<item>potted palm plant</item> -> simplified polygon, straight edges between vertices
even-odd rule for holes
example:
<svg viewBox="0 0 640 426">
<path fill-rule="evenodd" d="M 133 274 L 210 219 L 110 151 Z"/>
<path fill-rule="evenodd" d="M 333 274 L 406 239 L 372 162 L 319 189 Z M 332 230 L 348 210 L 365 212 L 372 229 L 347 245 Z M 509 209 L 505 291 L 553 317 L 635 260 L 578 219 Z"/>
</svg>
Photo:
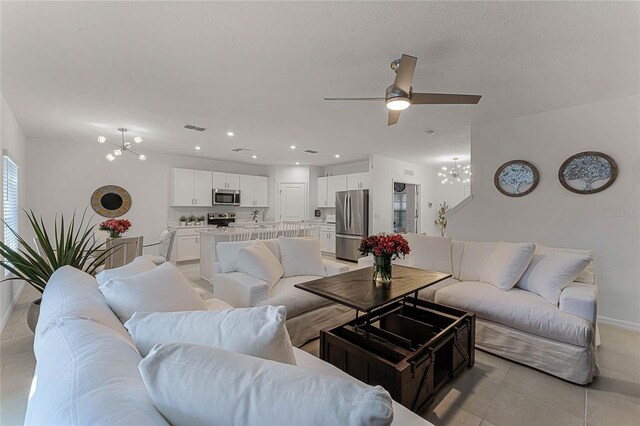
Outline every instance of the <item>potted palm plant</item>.
<svg viewBox="0 0 640 426">
<path fill-rule="evenodd" d="M 23 280 L 42 293 L 55 270 L 67 265 L 72 266 L 93 275 L 98 267 L 103 263 L 112 250 L 104 250 L 105 242 L 99 242 L 94 239 L 94 233 L 96 228 L 86 216 L 86 210 L 77 224 L 75 211 L 70 221 L 65 223 L 64 215 L 56 216 L 52 234 L 47 229 L 41 216 L 39 220 L 32 211 L 28 212 L 24 211 L 28 218 L 33 232 L 36 238 L 33 245 L 29 244 L 3 220 L 7 228 L 17 237 L 19 245 L 17 249 L 11 248 L 0 240 L 0 265 L 12 274 L 1 281 Z M 29 326 L 34 332 L 38 317 L 41 298 L 32 303 L 29 309 L 27 320 Z"/>
</svg>

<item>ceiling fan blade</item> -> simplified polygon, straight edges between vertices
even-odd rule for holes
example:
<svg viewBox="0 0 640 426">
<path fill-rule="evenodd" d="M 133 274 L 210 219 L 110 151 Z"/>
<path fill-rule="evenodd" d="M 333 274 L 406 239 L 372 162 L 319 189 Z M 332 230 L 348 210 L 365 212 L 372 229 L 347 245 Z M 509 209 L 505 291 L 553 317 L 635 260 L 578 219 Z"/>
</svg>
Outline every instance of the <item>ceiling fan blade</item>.
<svg viewBox="0 0 640 426">
<path fill-rule="evenodd" d="M 398 122 L 400 115 L 401 111 L 399 110 L 389 110 L 388 121 L 388 126 L 394 125 Z"/>
<path fill-rule="evenodd" d="M 324 98 L 325 101 L 383 101 L 386 99 L 383 97 L 381 98 Z"/>
<path fill-rule="evenodd" d="M 409 55 L 403 54 L 400 60 L 400 63 L 397 70 L 395 79 L 394 84 L 395 87 L 407 93 L 409 93 L 411 89 L 411 85 L 417 61 L 417 58 Z"/>
<path fill-rule="evenodd" d="M 418 104 L 476 104 L 481 100 L 481 95 L 448 94 L 438 93 L 412 93 L 411 102 L 413 105 Z"/>
</svg>

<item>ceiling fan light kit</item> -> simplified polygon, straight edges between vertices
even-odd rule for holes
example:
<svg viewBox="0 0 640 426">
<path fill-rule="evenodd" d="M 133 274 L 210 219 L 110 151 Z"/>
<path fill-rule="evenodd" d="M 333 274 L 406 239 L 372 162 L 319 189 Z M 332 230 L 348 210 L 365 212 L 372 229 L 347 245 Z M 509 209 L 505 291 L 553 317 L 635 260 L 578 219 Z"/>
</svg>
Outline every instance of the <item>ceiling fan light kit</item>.
<svg viewBox="0 0 640 426">
<path fill-rule="evenodd" d="M 388 118 L 388 126 L 394 125 L 398 122 L 401 111 L 405 110 L 412 105 L 429 104 L 476 104 L 481 100 L 481 95 L 446 94 L 440 93 L 413 93 L 411 85 L 417 61 L 417 58 L 403 53 L 402 57 L 391 62 L 391 68 L 395 71 L 396 76 L 393 84 L 387 88 L 384 98 L 324 98 L 325 101 L 377 101 L 384 100 L 386 106 L 389 111 Z"/>
<path fill-rule="evenodd" d="M 114 161 L 117 157 L 121 156 L 125 152 L 129 152 L 137 157 L 140 161 L 144 161 L 147 159 L 146 155 L 137 153 L 131 150 L 132 142 L 125 142 L 124 135 L 128 130 L 125 128 L 118 128 L 118 131 L 121 132 L 121 145 L 117 144 L 107 141 L 106 137 L 100 135 L 97 139 L 97 142 L 101 144 L 108 143 L 116 147 L 113 152 L 106 155 L 107 161 Z M 142 142 L 142 138 L 138 136 L 133 139 L 134 143 L 138 144 Z"/>
</svg>

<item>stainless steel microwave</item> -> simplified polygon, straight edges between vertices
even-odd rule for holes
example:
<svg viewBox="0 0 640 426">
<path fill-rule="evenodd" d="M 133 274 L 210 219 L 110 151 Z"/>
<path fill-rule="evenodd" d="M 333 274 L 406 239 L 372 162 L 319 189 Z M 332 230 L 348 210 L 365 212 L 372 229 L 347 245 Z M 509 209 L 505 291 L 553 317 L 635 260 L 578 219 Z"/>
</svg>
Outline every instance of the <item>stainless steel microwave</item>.
<svg viewBox="0 0 640 426">
<path fill-rule="evenodd" d="M 240 190 L 218 189 L 213 189 L 212 202 L 213 205 L 240 206 Z"/>
</svg>

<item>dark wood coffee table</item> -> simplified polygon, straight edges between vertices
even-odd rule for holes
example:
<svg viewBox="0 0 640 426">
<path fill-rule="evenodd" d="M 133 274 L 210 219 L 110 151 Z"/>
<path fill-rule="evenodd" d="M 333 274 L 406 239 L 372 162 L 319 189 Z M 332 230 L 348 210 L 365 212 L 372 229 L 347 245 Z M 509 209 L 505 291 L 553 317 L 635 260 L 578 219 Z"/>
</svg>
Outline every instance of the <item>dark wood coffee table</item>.
<svg viewBox="0 0 640 426">
<path fill-rule="evenodd" d="M 295 285 L 298 288 L 354 309 L 358 312 L 366 313 L 368 325 L 373 311 L 384 306 L 413 294 L 414 300 L 418 298 L 418 291 L 451 277 L 451 274 L 397 265 L 393 265 L 392 279 L 391 284 L 379 284 L 372 279 L 373 273 L 373 267 L 364 268 Z"/>
<path fill-rule="evenodd" d="M 320 331 L 320 358 L 328 362 L 356 378 L 371 385 L 381 385 L 390 393 L 393 399 L 417 413 L 422 413 L 434 400 L 437 391 L 466 369 L 475 365 L 475 314 L 418 299 L 418 291 L 448 278 L 450 274 L 394 265 L 392 282 L 387 285 L 376 284 L 372 279 L 372 268 L 366 268 L 295 285 L 299 288 L 356 310 L 356 318 L 341 325 Z M 366 318 L 358 317 L 358 312 L 365 312 Z"/>
</svg>

